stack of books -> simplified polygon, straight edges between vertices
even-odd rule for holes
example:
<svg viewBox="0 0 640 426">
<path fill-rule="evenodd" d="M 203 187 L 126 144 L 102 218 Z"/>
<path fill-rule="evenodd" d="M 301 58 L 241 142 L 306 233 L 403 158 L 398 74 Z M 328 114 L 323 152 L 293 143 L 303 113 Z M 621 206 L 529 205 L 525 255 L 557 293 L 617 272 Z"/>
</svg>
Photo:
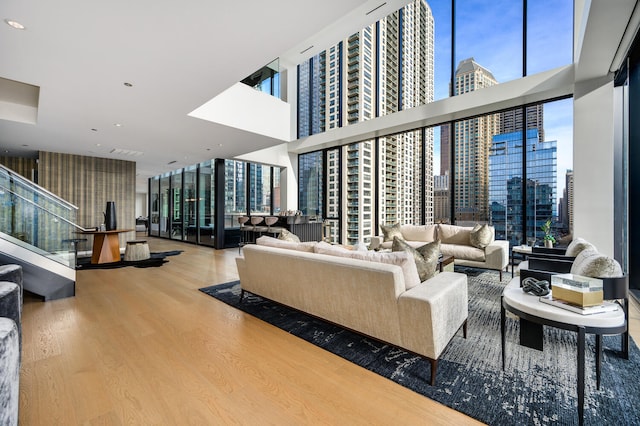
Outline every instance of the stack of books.
<svg viewBox="0 0 640 426">
<path fill-rule="evenodd" d="M 540 297 L 539 300 L 544 303 L 584 315 L 589 315 L 607 312 L 615 311 L 620 307 L 616 302 L 602 302 L 601 304 L 592 306 L 580 306 L 561 299 L 553 298 L 552 293 L 549 295 Z"/>
</svg>

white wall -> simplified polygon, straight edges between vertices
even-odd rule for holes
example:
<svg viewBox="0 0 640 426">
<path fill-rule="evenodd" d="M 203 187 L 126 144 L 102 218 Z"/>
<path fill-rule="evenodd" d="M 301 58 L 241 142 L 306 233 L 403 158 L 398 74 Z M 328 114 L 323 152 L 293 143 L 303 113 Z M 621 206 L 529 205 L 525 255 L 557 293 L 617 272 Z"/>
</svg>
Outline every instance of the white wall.
<svg viewBox="0 0 640 426">
<path fill-rule="evenodd" d="M 610 78 L 576 84 L 574 95 L 574 236 L 584 238 L 594 244 L 599 251 L 609 256 L 614 256 L 614 92 L 613 83 Z"/>
<path fill-rule="evenodd" d="M 148 206 L 147 193 L 136 193 L 135 206 L 135 217 L 148 217 Z"/>
</svg>

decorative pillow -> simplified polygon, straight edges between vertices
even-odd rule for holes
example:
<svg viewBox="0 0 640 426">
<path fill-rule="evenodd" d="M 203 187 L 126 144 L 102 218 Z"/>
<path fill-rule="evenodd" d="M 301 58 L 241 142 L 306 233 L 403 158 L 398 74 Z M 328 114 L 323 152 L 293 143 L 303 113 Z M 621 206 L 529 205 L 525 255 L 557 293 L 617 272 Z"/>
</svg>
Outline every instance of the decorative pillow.
<svg viewBox="0 0 640 426">
<path fill-rule="evenodd" d="M 393 241 L 392 251 L 397 252 L 404 251 L 413 257 L 420 281 L 423 282 L 434 276 L 438 261 L 440 241 L 438 240 L 415 249 L 404 241 L 396 237 Z"/>
<path fill-rule="evenodd" d="M 592 244 L 582 238 L 576 238 L 569 244 L 566 250 L 565 254 L 566 256 L 577 257 L 580 252 L 587 249 L 592 249 L 596 252 L 596 247 Z"/>
<path fill-rule="evenodd" d="M 606 256 L 592 249 L 586 249 L 579 253 L 573 263 L 570 272 L 573 274 L 597 278 L 615 277 L 619 277 L 623 275 L 622 269 L 619 263 L 614 259 Z"/>
<path fill-rule="evenodd" d="M 345 250 L 349 252 L 347 256 L 351 258 L 381 263 L 392 264 L 401 266 L 405 285 L 405 290 L 408 290 L 420 284 L 421 283 L 415 263 L 409 254 L 405 252 L 380 252 L 370 251 L 366 252 Z"/>
<path fill-rule="evenodd" d="M 438 237 L 443 244 L 453 244 L 470 246 L 470 239 L 469 235 L 473 227 L 465 227 L 456 225 L 438 224 Z"/>
<path fill-rule="evenodd" d="M 428 242 L 432 242 L 436 240 L 436 233 L 437 225 L 414 225 L 406 224 L 401 226 L 401 230 L 402 234 L 404 240 L 409 241 Z"/>
<path fill-rule="evenodd" d="M 401 231 L 401 227 L 400 223 L 395 223 L 397 224 L 386 226 L 388 225 L 379 225 L 382 231 L 384 236 L 384 241 L 393 241 L 394 237 L 398 237 L 399 239 L 404 240 L 404 238 Z"/>
<path fill-rule="evenodd" d="M 471 245 L 477 248 L 483 249 L 491 243 L 493 239 L 493 234 L 490 228 L 487 224 L 482 225 L 476 224 L 471 231 L 469 236 Z"/>
<path fill-rule="evenodd" d="M 290 241 L 282 240 L 268 236 L 262 236 L 256 239 L 256 244 L 259 245 L 280 248 L 302 251 L 307 252 L 313 252 L 317 242 L 298 242 L 298 243 Z"/>
<path fill-rule="evenodd" d="M 300 240 L 297 235 L 294 234 L 285 229 L 282 229 L 278 237 L 278 239 L 286 241 L 297 242 L 299 244 Z"/>
<path fill-rule="evenodd" d="M 435 275 L 439 260 L 441 252 L 440 248 L 441 244 L 440 240 L 438 239 L 434 241 L 417 248 L 417 250 L 424 258 L 428 265 L 428 270 L 432 271 L 432 275 L 425 279 L 428 279 Z"/>
<path fill-rule="evenodd" d="M 350 257 L 348 256 L 351 252 L 351 250 L 345 248 L 339 245 L 334 245 L 321 241 L 316 244 L 314 248 L 314 252 L 319 254 L 323 254 L 336 256 L 341 257 Z"/>
</svg>

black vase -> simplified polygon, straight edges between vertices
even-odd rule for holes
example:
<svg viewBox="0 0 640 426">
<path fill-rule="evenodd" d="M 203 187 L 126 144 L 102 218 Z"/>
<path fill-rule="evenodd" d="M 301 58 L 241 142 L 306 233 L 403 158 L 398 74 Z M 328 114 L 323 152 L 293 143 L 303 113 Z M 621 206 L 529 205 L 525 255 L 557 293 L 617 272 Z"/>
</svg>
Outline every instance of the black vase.
<svg viewBox="0 0 640 426">
<path fill-rule="evenodd" d="M 117 225 L 115 205 L 115 201 L 108 201 L 106 205 L 106 210 L 104 214 L 105 218 L 105 229 L 108 231 L 117 229 Z"/>
</svg>

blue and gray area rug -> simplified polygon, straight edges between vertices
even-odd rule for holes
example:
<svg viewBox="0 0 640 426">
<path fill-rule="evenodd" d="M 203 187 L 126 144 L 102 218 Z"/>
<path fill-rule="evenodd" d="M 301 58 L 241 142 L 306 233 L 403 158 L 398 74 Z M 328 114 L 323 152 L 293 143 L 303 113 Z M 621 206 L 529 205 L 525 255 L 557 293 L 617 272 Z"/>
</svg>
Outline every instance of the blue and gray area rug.
<svg viewBox="0 0 640 426">
<path fill-rule="evenodd" d="M 464 339 L 461 332 L 454 338 L 440 358 L 435 386 L 429 386 L 430 364 L 426 359 L 366 337 L 254 295 L 246 295 L 242 304 L 238 303 L 240 291 L 239 281 L 202 288 L 203 292 L 419 393 L 490 425 L 549 424 L 577 425 L 576 334 L 571 332 L 545 327 L 544 352 L 518 346 L 518 320 L 508 318 L 507 363 L 505 370 L 501 369 L 500 322 L 500 295 L 508 280 L 499 283 L 498 272 L 456 268 L 469 276 L 469 338 Z M 629 361 L 619 357 L 620 336 L 605 337 L 601 388 L 597 391 L 595 377 L 595 338 L 588 336 L 587 347 L 585 395 L 585 425 L 640 425 L 640 352 L 635 343 L 631 341 Z"/>
</svg>

